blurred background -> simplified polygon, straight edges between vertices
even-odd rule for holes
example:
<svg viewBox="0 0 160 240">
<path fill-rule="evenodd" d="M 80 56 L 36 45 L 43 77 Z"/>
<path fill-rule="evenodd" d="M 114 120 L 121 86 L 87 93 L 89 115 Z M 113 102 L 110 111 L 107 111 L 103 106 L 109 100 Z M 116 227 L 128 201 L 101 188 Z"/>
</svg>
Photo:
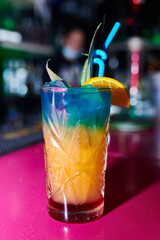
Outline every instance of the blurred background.
<svg viewBox="0 0 160 240">
<path fill-rule="evenodd" d="M 112 106 L 111 117 L 111 129 L 118 131 L 147 131 L 155 126 L 157 120 L 160 114 L 160 16 L 159 12 L 160 6 L 160 2 L 155 0 L 76 0 L 1 0 L 0 3 L 0 155 L 24 147 L 28 145 L 42 140 L 41 121 L 40 88 L 45 81 L 49 81 L 45 71 L 46 59 L 53 58 L 50 62 L 50 67 L 56 73 L 69 81 L 72 85 L 77 85 L 79 81 L 80 72 L 86 57 L 81 56 L 81 52 L 87 52 L 94 31 L 103 18 L 105 12 L 107 25 L 106 34 L 108 34 L 116 21 L 121 22 L 121 27 L 108 50 L 108 59 L 106 63 L 106 70 L 105 75 L 115 78 L 125 84 L 131 96 L 131 108 L 128 110 Z"/>
</svg>

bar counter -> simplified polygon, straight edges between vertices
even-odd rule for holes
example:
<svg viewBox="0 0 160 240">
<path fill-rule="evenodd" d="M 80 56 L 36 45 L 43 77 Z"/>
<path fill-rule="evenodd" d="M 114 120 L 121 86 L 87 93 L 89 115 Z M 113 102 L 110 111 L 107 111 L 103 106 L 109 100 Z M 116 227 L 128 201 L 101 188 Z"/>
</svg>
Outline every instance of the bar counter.
<svg viewBox="0 0 160 240">
<path fill-rule="evenodd" d="M 39 143 L 15 152 L 5 155 L 0 158 L 0 239 L 5 240 L 58 240 L 62 239 L 67 240 L 116 240 L 114 239 L 123 240 L 160 240 L 160 134 L 159 123 L 155 128 L 142 132 L 127 133 L 123 132 L 111 132 L 111 140 L 109 148 L 108 161 L 106 177 L 106 184 L 105 207 L 104 215 L 99 219 L 90 223 L 78 224 L 67 224 L 55 221 L 47 213 L 47 205 L 44 164 L 43 149 L 43 143 Z"/>
</svg>

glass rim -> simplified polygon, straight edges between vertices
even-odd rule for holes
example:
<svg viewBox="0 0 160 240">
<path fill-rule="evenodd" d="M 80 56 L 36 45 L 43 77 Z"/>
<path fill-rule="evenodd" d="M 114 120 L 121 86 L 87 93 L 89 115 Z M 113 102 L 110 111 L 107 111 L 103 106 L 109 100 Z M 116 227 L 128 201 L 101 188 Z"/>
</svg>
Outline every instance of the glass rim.
<svg viewBox="0 0 160 240">
<path fill-rule="evenodd" d="M 80 93 L 78 94 L 83 93 L 92 93 L 107 92 L 111 92 L 111 88 L 83 88 L 75 87 L 67 88 L 55 87 L 41 86 L 41 90 L 43 90 L 45 92 L 52 92 L 67 93 L 67 92 L 70 93 L 76 94 Z"/>
</svg>

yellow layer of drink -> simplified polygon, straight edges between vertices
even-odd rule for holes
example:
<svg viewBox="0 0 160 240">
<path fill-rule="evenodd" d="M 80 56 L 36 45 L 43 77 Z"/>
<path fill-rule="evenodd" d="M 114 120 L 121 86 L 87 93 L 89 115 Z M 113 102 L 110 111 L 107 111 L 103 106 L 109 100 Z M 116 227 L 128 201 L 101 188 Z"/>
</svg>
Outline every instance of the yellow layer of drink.
<svg viewBox="0 0 160 240">
<path fill-rule="evenodd" d="M 54 201 L 58 203 L 76 204 L 74 205 L 93 203 L 101 199 L 104 194 L 104 182 L 106 166 L 107 150 L 107 133 L 105 129 L 90 129 L 80 125 L 76 127 L 67 129 L 66 132 L 62 132 L 62 137 L 55 141 L 55 135 L 53 138 L 53 132 L 48 128 L 46 124 L 43 124 L 43 128 L 45 141 L 45 164 L 47 175 L 47 190 L 48 198 L 52 198 L 53 202 Z"/>
</svg>

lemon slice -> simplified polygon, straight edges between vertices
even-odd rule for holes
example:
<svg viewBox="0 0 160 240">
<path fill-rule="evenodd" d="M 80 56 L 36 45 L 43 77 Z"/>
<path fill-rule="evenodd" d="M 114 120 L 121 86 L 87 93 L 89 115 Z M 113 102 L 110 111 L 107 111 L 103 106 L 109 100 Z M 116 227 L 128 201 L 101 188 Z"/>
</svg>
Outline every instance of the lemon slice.
<svg viewBox="0 0 160 240">
<path fill-rule="evenodd" d="M 96 88 L 111 88 L 111 104 L 114 105 L 122 107 L 126 107 L 129 108 L 130 104 L 130 99 L 129 94 L 126 88 L 123 84 L 116 80 L 111 78 L 105 77 L 95 77 L 88 79 L 82 86 L 90 84 L 94 86 Z"/>
</svg>

